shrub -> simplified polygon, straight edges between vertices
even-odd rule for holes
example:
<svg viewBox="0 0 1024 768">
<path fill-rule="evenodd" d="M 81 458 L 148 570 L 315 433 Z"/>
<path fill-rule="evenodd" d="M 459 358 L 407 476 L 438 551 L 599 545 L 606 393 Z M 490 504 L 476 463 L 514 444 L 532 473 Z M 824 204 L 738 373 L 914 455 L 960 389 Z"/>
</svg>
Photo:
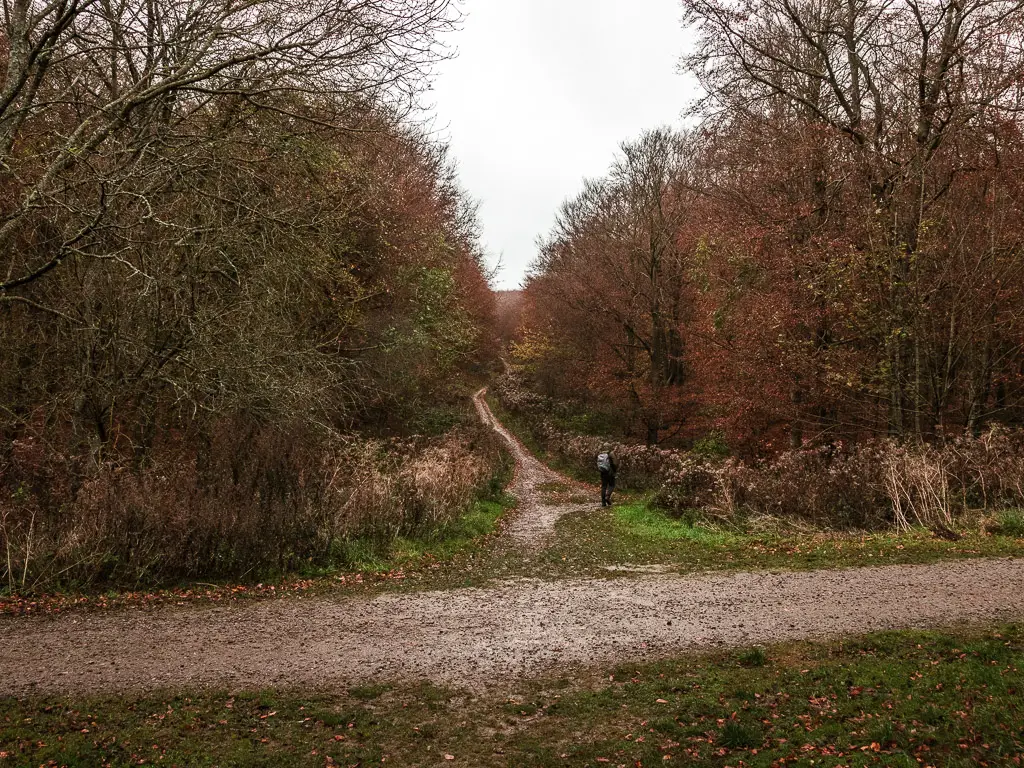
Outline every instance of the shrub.
<svg viewBox="0 0 1024 768">
<path fill-rule="evenodd" d="M 727 456 L 728 448 L 712 434 L 688 451 L 621 443 L 560 431 L 546 414 L 560 407 L 556 403 L 526 389 L 514 368 L 494 388 L 505 407 L 512 410 L 533 439 L 566 466 L 585 475 L 594 475 L 593 457 L 602 446 L 609 446 L 619 458 L 622 487 L 653 492 L 654 503 L 681 517 L 699 508 L 707 515 L 734 520 L 768 516 L 809 523 L 819 527 L 868 529 L 921 526 L 944 531 L 977 513 L 1024 505 L 1024 433 L 997 426 L 977 438 L 963 435 L 938 446 L 887 439 L 874 439 L 852 444 L 839 443 L 782 452 L 759 461 L 747 462 Z M 1014 530 L 1012 522 L 1003 529 Z"/>
<path fill-rule="evenodd" d="M 914 525 L 946 530 L 974 513 L 1021 502 L 1024 498 L 1013 469 L 1024 454 L 1021 443 L 997 432 L 975 440 L 966 437 L 944 446 L 919 445 L 884 439 L 790 451 L 751 464 L 732 459 L 710 464 L 690 460 L 679 475 L 666 477 L 656 499 L 674 510 L 701 503 L 728 517 L 763 515 L 802 520 L 821 527 L 873 529 L 890 526 L 906 529 Z"/>
<path fill-rule="evenodd" d="M 243 434 L 246 440 L 216 439 L 200 454 L 173 443 L 157 447 L 144 467 L 110 461 L 96 466 L 82 479 L 74 478 L 74 468 L 51 454 L 46 458 L 22 445 L 0 467 L 0 579 L 9 590 L 32 590 L 68 584 L 156 585 L 194 577 L 256 578 L 312 565 L 329 565 L 347 540 L 366 538 L 385 543 L 399 536 L 423 534 L 446 526 L 489 489 L 502 457 L 492 433 L 482 428 L 455 430 L 435 439 L 352 440 L 268 429 L 241 432 L 233 427 L 222 434 Z"/>
<path fill-rule="evenodd" d="M 720 432 L 712 432 L 695 441 L 691 449 L 692 453 L 698 456 L 709 459 L 723 459 L 727 457 L 731 454 L 731 450 L 725 440 L 724 435 Z"/>
</svg>

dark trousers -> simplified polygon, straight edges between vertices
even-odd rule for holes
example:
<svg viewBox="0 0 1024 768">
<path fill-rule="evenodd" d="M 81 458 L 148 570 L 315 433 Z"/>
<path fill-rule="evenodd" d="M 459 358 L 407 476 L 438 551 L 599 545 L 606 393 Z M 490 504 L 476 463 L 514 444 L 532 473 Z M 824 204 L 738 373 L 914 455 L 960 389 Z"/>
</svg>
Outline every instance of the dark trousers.
<svg viewBox="0 0 1024 768">
<path fill-rule="evenodd" d="M 615 475 L 612 471 L 601 470 L 601 496 L 602 506 L 611 505 L 611 496 L 615 486 Z"/>
</svg>

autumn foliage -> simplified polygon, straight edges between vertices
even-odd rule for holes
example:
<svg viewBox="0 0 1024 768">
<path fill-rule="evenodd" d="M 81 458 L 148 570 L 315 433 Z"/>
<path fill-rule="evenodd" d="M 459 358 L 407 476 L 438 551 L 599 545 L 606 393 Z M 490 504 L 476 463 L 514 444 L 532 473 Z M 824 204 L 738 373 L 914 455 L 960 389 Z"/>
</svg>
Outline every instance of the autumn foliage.
<svg viewBox="0 0 1024 768">
<path fill-rule="evenodd" d="M 734 448 L 748 455 L 883 436 L 942 441 L 1021 420 L 1024 325 L 1022 225 L 1024 138 L 1021 133 L 1024 11 L 1014 2 L 795 3 L 772 0 L 684 0 L 687 17 L 698 33 L 698 48 L 683 61 L 707 94 L 693 109 L 699 127 L 683 133 L 661 128 L 623 145 L 605 178 L 590 181 L 581 195 L 565 204 L 526 285 L 524 339 L 514 350 L 539 390 L 604 415 L 629 440 L 685 445 L 719 431 Z M 577 376 L 561 376 L 569 360 Z"/>
<path fill-rule="evenodd" d="M 718 436 L 705 437 L 686 449 L 615 440 L 605 435 L 580 434 L 586 423 L 573 416 L 568 402 L 539 395 L 533 387 L 524 385 L 524 372 L 515 365 L 497 381 L 494 392 L 512 415 L 519 431 L 559 463 L 581 477 L 594 478 L 596 454 L 611 449 L 618 463 L 621 489 L 648 493 L 659 507 L 685 519 L 730 527 L 790 526 L 824 529 L 907 529 L 924 525 L 941 535 L 954 536 L 954 528 L 968 526 L 995 526 L 997 517 L 1008 509 L 1024 508 L 1024 432 L 994 425 L 977 438 L 965 433 L 939 444 L 911 442 L 892 437 L 876 437 L 854 442 L 840 441 L 770 454 L 756 459 L 734 457 Z"/>
<path fill-rule="evenodd" d="M 493 301 L 478 239 L 474 206 L 461 189 L 446 150 L 406 117 L 442 53 L 436 37 L 456 20 L 449 1 L 292 4 L 263 0 L 239 8 L 201 1 L 189 7 L 162 1 L 103 6 L 90 3 L 13 4 L 0 11 L 0 502 L 0 580 L 8 589 L 69 581 L 141 583 L 199 575 L 250 575 L 330 560 L 335 542 L 349 536 L 387 537 L 444 522 L 457 514 L 494 466 L 494 447 L 476 436 L 444 432 L 469 420 L 469 383 L 494 356 Z M 436 480 L 414 474 L 423 461 L 437 462 Z M 428 434 L 412 447 L 391 441 Z"/>
</svg>

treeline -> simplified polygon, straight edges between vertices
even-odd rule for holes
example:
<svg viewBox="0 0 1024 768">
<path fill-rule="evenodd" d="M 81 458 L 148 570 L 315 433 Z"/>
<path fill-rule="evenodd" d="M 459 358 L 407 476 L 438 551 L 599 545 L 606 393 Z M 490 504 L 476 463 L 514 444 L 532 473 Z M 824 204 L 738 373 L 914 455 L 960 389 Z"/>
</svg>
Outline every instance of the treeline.
<svg viewBox="0 0 1024 768">
<path fill-rule="evenodd" d="M 489 478 L 498 454 L 480 435 L 466 431 L 439 436 L 459 423 L 469 377 L 483 370 L 495 354 L 493 299 L 479 246 L 474 206 L 459 187 L 448 153 L 407 118 L 442 51 L 436 38 L 457 20 L 449 0 L 258 0 L 248 3 L 61 0 L 44 4 L 16 1 L 0 10 L 0 525 L 3 583 L 19 588 L 66 578 L 82 581 L 158 581 L 198 574 L 239 574 L 330 560 L 338 539 L 364 533 L 391 536 L 450 519 Z M 430 460 L 447 488 L 407 469 Z M 386 442 L 413 433 L 438 434 L 438 442 Z"/>
<path fill-rule="evenodd" d="M 887 435 L 931 440 L 981 432 L 993 423 L 1020 424 L 1024 402 L 1024 239 L 1024 140 L 1022 136 L 1024 7 L 1009 0 L 941 0 L 925 3 L 763 0 L 684 0 L 685 11 L 699 38 L 695 52 L 682 62 L 707 94 L 693 109 L 699 127 L 683 132 L 660 128 L 624 145 L 606 177 L 588 182 L 580 195 L 565 204 L 525 287 L 523 333 L 514 351 L 542 393 L 576 402 L 624 435 L 651 443 L 686 443 L 719 431 L 734 448 L 753 453 Z"/>
</svg>

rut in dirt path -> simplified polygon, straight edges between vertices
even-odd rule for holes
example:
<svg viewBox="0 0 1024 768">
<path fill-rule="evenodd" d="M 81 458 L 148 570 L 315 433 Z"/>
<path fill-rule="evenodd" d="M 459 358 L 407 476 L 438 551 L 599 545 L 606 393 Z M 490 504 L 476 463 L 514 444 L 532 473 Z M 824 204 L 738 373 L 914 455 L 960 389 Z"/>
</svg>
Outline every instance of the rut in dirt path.
<svg viewBox="0 0 1024 768">
<path fill-rule="evenodd" d="M 517 513 L 505 533 L 511 540 L 504 545 L 525 549 L 541 549 L 554 531 L 555 524 L 560 517 L 573 512 L 593 509 L 598 505 L 596 500 L 592 503 L 545 503 L 544 484 L 558 484 L 576 491 L 581 495 L 596 495 L 596 490 L 573 480 L 549 468 L 532 455 L 514 435 L 497 420 L 486 401 L 486 389 L 482 389 L 473 397 L 477 412 L 483 423 L 493 428 L 510 447 L 516 462 L 516 470 L 510 490 L 517 500 Z"/>
<path fill-rule="evenodd" d="M 544 581 L 516 579 L 492 587 L 354 597 L 291 597 L 230 606 L 192 606 L 36 617 L 0 618 L 0 695 L 110 692 L 210 686 L 244 689 L 283 687 L 338 689 L 364 682 L 425 680 L 475 689 L 511 690 L 517 679 L 597 664 L 622 663 L 698 649 L 850 634 L 883 629 L 949 625 L 964 622 L 1024 619 L 1024 560 L 1002 559 L 795 573 L 748 573 Z M 505 434 L 517 456 L 516 487 L 524 507 L 504 546 L 540 547 L 558 516 L 574 507 L 547 510 L 540 502 L 540 484 L 567 480 L 536 462 L 496 421 L 479 395 L 480 416 Z"/>
</svg>

